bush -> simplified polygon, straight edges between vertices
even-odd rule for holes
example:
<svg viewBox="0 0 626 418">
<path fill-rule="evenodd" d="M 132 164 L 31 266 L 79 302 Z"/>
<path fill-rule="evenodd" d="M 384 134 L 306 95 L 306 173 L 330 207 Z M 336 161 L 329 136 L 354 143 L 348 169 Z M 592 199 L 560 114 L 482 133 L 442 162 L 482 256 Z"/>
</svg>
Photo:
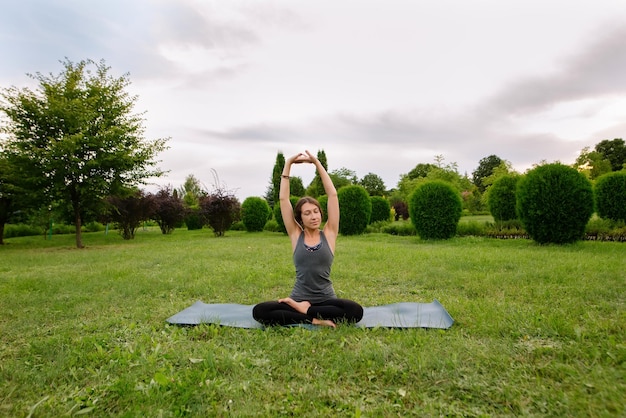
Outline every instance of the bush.
<svg viewBox="0 0 626 418">
<path fill-rule="evenodd" d="M 516 206 L 516 186 L 520 176 L 511 174 L 498 178 L 489 188 L 487 197 L 489 210 L 495 221 L 505 221 L 517 219 Z"/>
<path fill-rule="evenodd" d="M 457 228 L 456 234 L 459 236 L 482 236 L 486 235 L 487 225 L 485 222 L 473 221 L 469 221 L 467 222 L 462 222 L 458 223 Z"/>
<path fill-rule="evenodd" d="M 340 207 L 340 219 L 339 232 L 344 235 L 354 235 L 361 234 L 365 231 L 370 219 L 372 211 L 372 205 L 370 197 L 365 188 L 359 185 L 349 185 L 339 188 L 338 195 Z"/>
<path fill-rule="evenodd" d="M 222 189 L 217 189 L 211 194 L 200 198 L 199 202 L 202 212 L 202 216 L 205 221 L 212 229 L 215 235 L 219 237 L 224 236 L 226 231 L 230 229 L 234 222 L 240 219 L 241 206 L 237 198 L 231 193 Z"/>
<path fill-rule="evenodd" d="M 587 224 L 585 230 L 585 237 L 587 240 L 610 241 L 618 241 L 622 242 L 626 241 L 626 222 L 621 220 L 616 221 L 606 218 L 601 218 L 597 216 L 593 216 L 591 220 Z"/>
<path fill-rule="evenodd" d="M 134 239 L 136 230 L 144 222 L 152 218 L 157 208 L 157 204 L 153 195 L 147 194 L 141 190 L 137 190 L 128 195 L 120 196 L 110 196 L 106 199 L 111 208 L 110 212 L 108 216 L 115 224 L 124 240 Z"/>
<path fill-rule="evenodd" d="M 386 225 L 382 228 L 382 232 L 392 235 L 405 236 L 412 236 L 416 235 L 416 231 L 414 225 L 410 222 L 401 220 L 399 221 L 393 222 Z"/>
<path fill-rule="evenodd" d="M 153 216 L 163 234 L 171 234 L 177 226 L 183 222 L 185 215 L 185 209 L 183 201 L 170 185 L 160 188 L 154 196 L 156 207 Z"/>
<path fill-rule="evenodd" d="M 595 204 L 598 215 L 602 218 L 609 219 L 615 221 L 626 221 L 626 171 L 620 171 L 604 174 L 596 179 L 595 188 Z"/>
<path fill-rule="evenodd" d="M 273 232 L 282 232 L 280 229 L 278 224 L 275 219 L 272 219 L 267 221 L 264 227 L 264 231 Z"/>
<path fill-rule="evenodd" d="M 409 212 L 410 218 L 419 236 L 424 239 L 447 239 L 453 237 L 456 233 L 462 210 L 462 200 L 458 191 L 449 183 L 439 180 L 428 181 L 420 185 L 409 197 Z"/>
<path fill-rule="evenodd" d="M 71 224 L 61 223 L 54 223 L 53 226 L 52 231 L 54 235 L 74 234 L 76 231 L 75 225 Z M 44 232 L 46 234 L 50 233 L 49 232 L 49 228 L 46 228 Z"/>
<path fill-rule="evenodd" d="M 104 225 L 100 223 L 95 221 L 92 221 L 82 226 L 85 232 L 98 232 L 106 230 Z"/>
<path fill-rule="evenodd" d="M 391 208 L 390 204 L 388 200 L 380 196 L 373 196 L 370 198 L 371 202 L 372 210 L 370 219 L 370 223 L 381 222 L 389 221 L 391 216 Z"/>
<path fill-rule="evenodd" d="M 241 207 L 241 219 L 245 227 L 248 232 L 258 232 L 262 231 L 267 221 L 269 220 L 271 213 L 269 205 L 265 199 L 258 197 L 247 197 L 244 201 Z"/>
<path fill-rule="evenodd" d="M 391 221 L 387 220 L 389 221 L 379 221 L 371 223 L 366 227 L 365 233 L 381 233 L 385 227 L 391 223 Z"/>
<path fill-rule="evenodd" d="M 517 211 L 520 221 L 530 237 L 539 243 L 570 243 L 582 238 L 584 234 L 586 225 L 593 213 L 594 200 L 591 183 L 584 175 L 573 168 L 558 163 L 542 165 L 534 168 L 519 180 L 517 188 Z"/>
<path fill-rule="evenodd" d="M 233 223 L 230 229 L 232 231 L 244 231 L 246 230 L 245 226 L 241 220 L 240 220 Z"/>
<path fill-rule="evenodd" d="M 409 218 L 408 203 L 401 201 L 395 201 L 392 206 L 394 210 L 394 217 L 395 221 L 397 221 L 401 219 L 407 221 Z"/>
<path fill-rule="evenodd" d="M 197 230 L 202 229 L 204 222 L 203 218 L 200 213 L 200 208 L 187 208 L 184 220 L 185 224 L 188 230 Z"/>
<path fill-rule="evenodd" d="M 11 238 L 18 237 L 31 236 L 44 235 L 41 227 L 24 224 L 6 224 L 4 230 L 4 238 Z"/>
</svg>

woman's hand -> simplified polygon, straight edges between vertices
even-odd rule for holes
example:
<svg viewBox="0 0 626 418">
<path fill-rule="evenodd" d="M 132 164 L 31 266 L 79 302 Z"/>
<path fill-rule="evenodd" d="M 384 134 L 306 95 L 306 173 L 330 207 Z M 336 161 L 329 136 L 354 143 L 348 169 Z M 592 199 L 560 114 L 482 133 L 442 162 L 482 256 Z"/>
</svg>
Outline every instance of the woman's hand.
<svg viewBox="0 0 626 418">
<path fill-rule="evenodd" d="M 311 162 L 309 155 L 308 155 L 304 153 L 299 153 L 289 158 L 288 162 L 291 164 L 298 164 L 302 163 Z"/>
<path fill-rule="evenodd" d="M 317 157 L 313 155 L 310 151 L 306 150 L 306 155 L 308 158 L 308 162 L 313 163 L 311 164 L 316 164 L 317 161 Z"/>
</svg>

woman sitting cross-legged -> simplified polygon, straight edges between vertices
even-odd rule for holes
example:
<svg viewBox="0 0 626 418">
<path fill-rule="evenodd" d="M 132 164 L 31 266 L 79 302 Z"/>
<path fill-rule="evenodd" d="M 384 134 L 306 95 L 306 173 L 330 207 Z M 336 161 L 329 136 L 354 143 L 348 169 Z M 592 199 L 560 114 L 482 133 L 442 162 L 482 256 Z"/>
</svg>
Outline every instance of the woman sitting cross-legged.
<svg viewBox="0 0 626 418">
<path fill-rule="evenodd" d="M 337 323 L 346 322 L 357 323 L 363 318 L 363 307 L 352 300 L 337 298 L 330 277 L 339 225 L 339 205 L 337 192 L 328 174 L 318 159 L 308 151 L 287 159 L 281 178 L 279 198 L 281 212 L 285 227 L 292 244 L 294 262 L 296 270 L 296 281 L 290 296 L 273 301 L 259 303 L 253 307 L 253 318 L 264 325 L 278 325 L 309 324 L 335 327 Z M 327 207 L 328 217 L 324 228 L 320 229 L 322 222 L 322 211 L 318 201 L 310 197 L 302 197 L 293 209 L 290 200 L 290 191 L 289 176 L 291 164 L 310 163 L 315 166 L 321 178 L 328 201 Z"/>
</svg>

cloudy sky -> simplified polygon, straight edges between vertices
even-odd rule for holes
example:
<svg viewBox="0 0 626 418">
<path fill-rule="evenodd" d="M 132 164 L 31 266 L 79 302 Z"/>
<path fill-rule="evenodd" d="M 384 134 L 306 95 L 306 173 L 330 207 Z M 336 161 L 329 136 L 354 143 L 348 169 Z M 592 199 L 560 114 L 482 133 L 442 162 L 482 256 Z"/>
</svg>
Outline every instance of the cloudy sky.
<svg viewBox="0 0 626 418">
<path fill-rule="evenodd" d="M 104 59 L 116 77 L 129 73 L 132 93 L 138 95 L 136 112 L 145 112 L 146 138 L 170 137 L 169 149 L 160 155 L 160 167 L 170 172 L 155 184 L 181 186 L 186 176 L 192 173 L 210 189 L 215 185 L 213 169 L 222 185 L 241 198 L 265 195 L 278 151 L 288 156 L 306 150 L 326 152 L 330 171 L 345 167 L 356 172 L 359 179 L 370 172 L 379 175 L 389 189 L 396 186 L 399 178 L 420 163 L 434 163 L 438 154 L 470 176 L 484 157 L 495 154 L 522 172 L 540 161 L 573 163 L 583 147 L 592 146 L 604 139 L 626 138 L 626 10 L 623 0 L 301 0 L 255 1 L 223 0 L 0 0 L 0 86 L 35 86 L 26 73 L 60 73 L 62 60 Z M 308 183 L 313 177 L 312 166 L 297 166 L 292 172 Z"/>
</svg>

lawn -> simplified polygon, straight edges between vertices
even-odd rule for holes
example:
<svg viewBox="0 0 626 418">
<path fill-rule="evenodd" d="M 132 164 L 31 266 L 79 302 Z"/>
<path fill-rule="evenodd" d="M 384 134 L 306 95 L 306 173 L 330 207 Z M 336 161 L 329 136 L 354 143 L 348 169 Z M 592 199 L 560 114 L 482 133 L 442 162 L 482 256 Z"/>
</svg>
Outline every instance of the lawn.
<svg viewBox="0 0 626 418">
<path fill-rule="evenodd" d="M 430 302 L 437 298 L 457 322 L 449 329 L 364 329 L 348 326 L 331 329 L 274 328 L 265 330 L 249 330 L 206 325 L 186 327 L 167 325 L 166 318 L 196 302 L 251 304 L 288 295 L 293 279 L 289 241 L 283 234 L 232 232 L 218 239 L 208 231 L 177 230 L 167 237 L 152 229 L 139 231 L 134 241 L 124 241 L 115 233 L 85 233 L 85 250 L 74 249 L 74 236 L 10 238 L 0 249 L 0 416 L 191 416 L 622 416 L 626 415 L 626 243 L 584 242 L 561 246 L 540 246 L 526 239 L 504 240 L 469 237 L 441 241 L 377 234 L 339 238 L 333 274 L 337 294 L 369 306 L 405 301 Z"/>
</svg>

